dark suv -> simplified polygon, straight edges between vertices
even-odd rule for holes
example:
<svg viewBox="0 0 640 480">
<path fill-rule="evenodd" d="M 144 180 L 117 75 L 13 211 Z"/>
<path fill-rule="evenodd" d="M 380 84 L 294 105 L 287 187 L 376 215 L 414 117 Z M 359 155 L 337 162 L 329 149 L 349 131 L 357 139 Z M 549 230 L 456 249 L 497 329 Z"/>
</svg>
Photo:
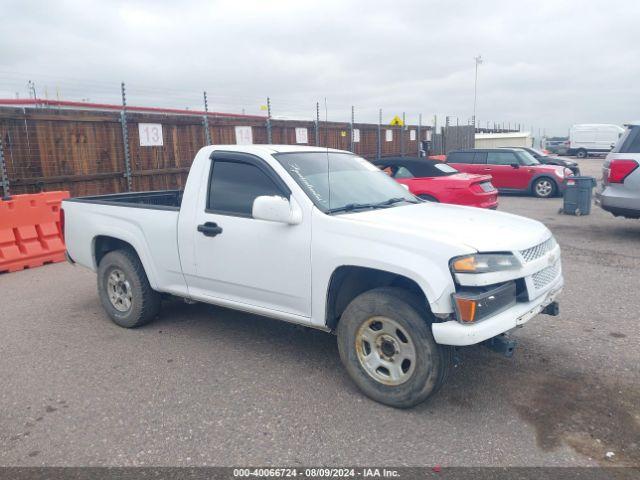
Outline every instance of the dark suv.
<svg viewBox="0 0 640 480">
<path fill-rule="evenodd" d="M 530 193 L 538 197 L 545 198 L 557 195 L 566 188 L 565 179 L 573 174 L 570 169 L 560 166 L 540 164 L 535 158 L 525 151 L 517 148 L 496 148 L 494 149 L 477 149 L 459 150 L 451 152 L 447 155 L 447 162 L 461 172 L 477 174 L 490 174 L 492 178 L 492 184 L 501 192 L 507 192 Z"/>
</svg>

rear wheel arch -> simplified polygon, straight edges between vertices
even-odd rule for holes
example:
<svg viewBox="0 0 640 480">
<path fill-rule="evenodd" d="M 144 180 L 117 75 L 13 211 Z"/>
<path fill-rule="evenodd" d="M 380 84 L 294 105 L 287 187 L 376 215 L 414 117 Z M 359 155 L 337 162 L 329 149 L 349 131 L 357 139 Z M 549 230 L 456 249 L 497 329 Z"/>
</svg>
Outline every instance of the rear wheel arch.
<svg viewBox="0 0 640 480">
<path fill-rule="evenodd" d="M 135 247 L 130 243 L 119 238 L 106 235 L 98 235 L 93 240 L 93 249 L 94 263 L 97 270 L 101 261 L 105 255 L 112 251 L 119 250 L 129 251 L 137 257 L 144 269 L 151 286 L 155 289 L 157 287 L 154 276 L 146 264 L 143 258 Z"/>
<path fill-rule="evenodd" d="M 330 278 L 326 301 L 325 323 L 331 330 L 335 330 L 342 315 L 351 301 L 364 292 L 382 287 L 395 287 L 411 293 L 416 300 L 415 307 L 421 311 L 429 313 L 429 303 L 426 294 L 416 281 L 406 276 L 396 273 L 373 268 L 350 265 L 344 265 L 335 269 Z"/>
<path fill-rule="evenodd" d="M 97 272 L 97 280 L 98 294 L 103 307 L 109 316 L 117 325 L 127 328 L 135 328 L 144 325 L 157 316 L 161 306 L 161 294 L 153 289 L 150 284 L 143 265 L 134 250 L 127 248 L 121 248 L 107 252 L 101 259 Z"/>
</svg>

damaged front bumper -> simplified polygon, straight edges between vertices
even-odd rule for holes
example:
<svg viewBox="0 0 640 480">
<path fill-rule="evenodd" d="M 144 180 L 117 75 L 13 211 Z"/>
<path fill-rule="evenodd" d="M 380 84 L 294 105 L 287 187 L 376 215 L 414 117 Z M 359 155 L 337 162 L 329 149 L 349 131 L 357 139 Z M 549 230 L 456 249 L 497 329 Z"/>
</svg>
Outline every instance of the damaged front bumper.
<svg viewBox="0 0 640 480">
<path fill-rule="evenodd" d="M 460 346 L 474 345 L 523 325 L 555 302 L 562 289 L 564 282 L 561 274 L 547 288 L 547 292 L 528 302 L 518 302 L 511 307 L 493 316 L 476 323 L 466 324 L 453 320 L 432 324 L 432 332 L 436 343 L 445 345 Z"/>
</svg>

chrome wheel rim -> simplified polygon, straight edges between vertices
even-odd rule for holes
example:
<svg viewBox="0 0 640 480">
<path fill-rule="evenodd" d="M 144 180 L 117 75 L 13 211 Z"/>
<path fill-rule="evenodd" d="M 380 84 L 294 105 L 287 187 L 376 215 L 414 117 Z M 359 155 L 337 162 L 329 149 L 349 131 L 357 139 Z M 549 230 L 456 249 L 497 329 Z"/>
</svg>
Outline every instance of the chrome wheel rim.
<svg viewBox="0 0 640 480">
<path fill-rule="evenodd" d="M 355 345 L 358 359 L 365 372 L 376 381 L 386 385 L 396 386 L 404 383 L 411 377 L 415 369 L 416 359 L 416 351 L 413 341 L 404 328 L 397 322 L 387 317 L 377 316 L 368 319 L 360 326 L 356 334 Z"/>
<path fill-rule="evenodd" d="M 116 268 L 110 272 L 107 282 L 107 291 L 110 302 L 115 309 L 121 312 L 126 312 L 131 308 L 132 302 L 132 292 L 130 283 L 122 271 Z"/>
<path fill-rule="evenodd" d="M 536 183 L 536 193 L 540 196 L 541 196 L 545 197 L 550 195 L 553 190 L 553 186 L 549 180 L 542 180 Z"/>
</svg>

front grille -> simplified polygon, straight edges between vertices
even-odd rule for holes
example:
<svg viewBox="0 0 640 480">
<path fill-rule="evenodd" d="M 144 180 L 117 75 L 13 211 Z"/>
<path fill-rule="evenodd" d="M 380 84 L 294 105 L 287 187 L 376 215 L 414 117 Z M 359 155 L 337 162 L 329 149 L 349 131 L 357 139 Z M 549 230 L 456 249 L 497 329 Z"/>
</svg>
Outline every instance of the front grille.
<svg viewBox="0 0 640 480">
<path fill-rule="evenodd" d="M 558 261 L 550 266 L 539 271 L 532 275 L 532 280 L 534 285 L 536 289 L 540 289 L 544 287 L 553 281 L 558 275 L 560 266 L 560 262 Z"/>
<path fill-rule="evenodd" d="M 547 253 L 555 248 L 556 242 L 553 236 L 545 241 L 533 247 L 520 251 L 520 255 L 521 254 L 525 263 L 535 260 L 541 257 Z"/>
</svg>

